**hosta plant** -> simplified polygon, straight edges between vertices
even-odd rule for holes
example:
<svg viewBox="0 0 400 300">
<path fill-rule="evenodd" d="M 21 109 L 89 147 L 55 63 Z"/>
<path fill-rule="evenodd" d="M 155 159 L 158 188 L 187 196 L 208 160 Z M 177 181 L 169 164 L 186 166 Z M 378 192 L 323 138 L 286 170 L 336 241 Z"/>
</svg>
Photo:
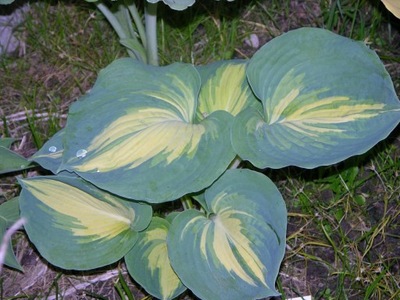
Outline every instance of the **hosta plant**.
<svg viewBox="0 0 400 300">
<path fill-rule="evenodd" d="M 275 282 L 284 253 L 287 218 L 285 204 L 276 186 L 262 173 L 262 169 L 294 166 L 309 168 L 334 164 L 351 156 L 363 153 L 387 136 L 400 122 L 400 104 L 389 76 L 376 54 L 363 43 L 351 40 L 321 29 L 304 28 L 292 31 L 270 41 L 249 60 L 222 61 L 204 66 L 177 63 L 162 67 L 151 66 L 131 58 L 117 60 L 102 71 L 90 92 L 71 106 L 66 126 L 46 143 L 29 161 L 49 170 L 55 175 L 21 179 L 22 192 L 18 198 L 21 217 L 26 220 L 25 229 L 30 239 L 44 258 L 56 266 L 70 270 L 89 270 L 108 265 L 123 259 L 131 276 L 150 294 L 159 299 L 172 299 L 189 289 L 201 299 L 258 299 L 278 295 Z M 162 210 L 169 206 L 159 204 L 180 200 L 182 209 Z M 252 169 L 240 168 L 244 160 L 253 165 Z"/>
</svg>

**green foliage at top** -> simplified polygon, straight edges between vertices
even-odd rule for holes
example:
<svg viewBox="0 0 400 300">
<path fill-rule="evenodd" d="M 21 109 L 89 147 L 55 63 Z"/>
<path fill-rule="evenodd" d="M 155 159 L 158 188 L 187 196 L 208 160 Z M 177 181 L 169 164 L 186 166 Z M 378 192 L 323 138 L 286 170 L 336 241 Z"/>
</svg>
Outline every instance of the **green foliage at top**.
<svg viewBox="0 0 400 300">
<path fill-rule="evenodd" d="M 187 8 L 195 3 L 195 0 L 162 0 L 164 3 L 168 5 L 171 8 L 177 10 L 182 10 Z M 7 5 L 12 3 L 16 0 L 0 0 L 0 5 Z M 162 1 L 160 0 L 148 0 L 148 2 L 152 3 L 156 3 L 160 1 Z M 101 0 L 86 0 L 84 1 L 91 2 L 97 2 Z M 111 0 L 115 2 L 118 0 Z"/>
<path fill-rule="evenodd" d="M 195 3 L 195 0 L 177 0 L 179 1 L 173 0 L 162 0 L 162 1 L 171 8 L 175 10 L 183 10 L 191 6 Z M 161 0 L 146 0 L 151 3 L 155 3 L 160 2 Z"/>
</svg>

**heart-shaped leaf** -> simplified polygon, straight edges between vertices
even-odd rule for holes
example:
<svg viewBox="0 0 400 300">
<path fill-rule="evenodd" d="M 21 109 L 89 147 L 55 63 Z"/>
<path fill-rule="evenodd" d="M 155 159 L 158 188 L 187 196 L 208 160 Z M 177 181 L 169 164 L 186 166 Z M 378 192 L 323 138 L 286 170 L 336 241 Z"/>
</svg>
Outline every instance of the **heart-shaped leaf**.
<svg viewBox="0 0 400 300">
<path fill-rule="evenodd" d="M 19 197 L 21 214 L 26 220 L 25 228 L 31 240 L 43 257 L 51 263 L 65 269 L 85 270 L 92 269 L 113 263 L 121 258 L 132 248 L 138 237 L 138 231 L 144 230 L 150 222 L 152 213 L 151 207 L 145 204 L 124 200 L 100 190 L 78 178 L 58 176 L 51 176 L 20 180 L 23 189 Z"/>
<path fill-rule="evenodd" d="M 172 266 L 184 284 L 203 300 L 226 299 L 256 299 L 278 295 L 274 287 L 280 264 L 284 254 L 287 216 L 285 205 L 279 192 L 273 183 L 266 177 L 256 172 L 248 170 L 229 170 L 205 192 L 205 196 L 208 207 L 212 213 L 207 216 L 202 212 L 194 210 L 187 210 L 176 216 L 172 223 L 167 239 L 168 251 Z"/>
<path fill-rule="evenodd" d="M 178 63 L 164 67 L 157 67 L 146 65 L 132 59 L 121 59 L 113 63 L 100 73 L 98 80 L 89 95 L 72 106 L 66 129 L 62 169 L 74 172 L 99 187 L 123 197 L 157 203 L 176 199 L 188 193 L 201 190 L 208 186 L 220 176 L 235 156 L 230 141 L 230 129 L 233 118 L 228 112 L 217 111 L 198 123 L 194 119 L 200 85 L 200 76 L 192 65 Z"/>
<path fill-rule="evenodd" d="M 159 299 L 173 299 L 182 293 L 186 288 L 175 273 L 170 264 L 167 249 L 166 239 L 170 224 L 167 220 L 158 217 L 154 217 L 148 228 L 144 231 L 139 233 L 139 238 L 133 248 L 129 251 L 125 257 L 126 266 L 129 272 L 136 282 L 137 282 L 149 293 Z"/>
<path fill-rule="evenodd" d="M 260 168 L 270 167 L 277 168 L 292 165 L 308 168 L 336 163 L 351 156 L 363 153 L 387 136 L 400 121 L 400 105 L 388 73 L 376 54 L 363 43 L 354 41 L 322 29 L 305 28 L 292 31 L 274 39 L 257 52 L 251 60 L 247 69 L 249 82 L 254 92 L 263 103 L 264 109 L 262 113 L 253 109 L 248 109 L 239 114 L 235 120 L 232 137 L 233 146 L 241 158 L 248 160 Z"/>
</svg>

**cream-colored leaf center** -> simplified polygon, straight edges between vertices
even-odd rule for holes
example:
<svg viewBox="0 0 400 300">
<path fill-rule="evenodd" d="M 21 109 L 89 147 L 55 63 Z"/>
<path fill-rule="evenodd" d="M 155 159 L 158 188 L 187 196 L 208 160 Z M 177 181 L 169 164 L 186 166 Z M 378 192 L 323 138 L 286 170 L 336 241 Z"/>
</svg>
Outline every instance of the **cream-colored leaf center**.
<svg viewBox="0 0 400 300">
<path fill-rule="evenodd" d="M 56 212 L 54 215 L 55 225 L 61 229 L 72 231 L 73 236 L 99 238 L 112 238 L 124 231 L 130 228 L 130 226 L 135 217 L 135 213 L 133 209 L 126 206 L 114 199 L 107 199 L 111 202 L 102 201 L 79 189 L 59 181 L 46 179 L 46 180 L 25 181 L 24 183 L 30 193 L 42 203 Z"/>
</svg>

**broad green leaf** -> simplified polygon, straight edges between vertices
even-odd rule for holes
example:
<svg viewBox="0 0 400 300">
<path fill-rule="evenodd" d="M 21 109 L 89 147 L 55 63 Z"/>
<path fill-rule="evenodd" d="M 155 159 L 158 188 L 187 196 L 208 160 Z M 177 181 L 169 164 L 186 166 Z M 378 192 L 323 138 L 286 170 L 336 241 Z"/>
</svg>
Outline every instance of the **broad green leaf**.
<svg viewBox="0 0 400 300">
<path fill-rule="evenodd" d="M 192 198 L 201 205 L 202 209 L 209 213 L 207 205 L 205 198 L 205 191 L 201 191 L 203 192 L 192 195 Z"/>
<path fill-rule="evenodd" d="M 2 241 L 5 233 L 7 229 L 15 223 L 19 218 L 19 205 L 18 198 L 13 198 L 0 205 L 0 241 Z M 22 271 L 23 271 L 22 267 L 17 260 L 13 251 L 12 242 L 11 240 L 7 247 L 7 249 L 4 264 L 9 267 Z"/>
<path fill-rule="evenodd" d="M 133 248 L 129 251 L 125 257 L 126 266 L 131 276 L 150 294 L 159 299 L 173 299 L 187 289 L 181 282 L 170 265 L 167 249 L 166 239 L 170 224 L 167 220 L 156 217 L 154 217 L 148 228 L 144 231 L 139 233 L 139 238 Z"/>
<path fill-rule="evenodd" d="M 172 9 L 180 11 L 185 9 L 191 6 L 195 3 L 195 0 L 161 0 Z M 146 0 L 150 3 L 156 3 L 162 1 L 160 0 Z"/>
<path fill-rule="evenodd" d="M 0 138 L 0 145 L 1 147 L 10 148 L 12 144 L 15 140 L 14 138 Z"/>
<path fill-rule="evenodd" d="M 230 141 L 230 129 L 233 118 L 228 112 L 217 111 L 197 124 L 194 119 L 200 85 L 200 77 L 193 65 L 183 64 L 175 64 L 164 67 L 149 66 L 132 59 L 122 59 L 116 61 L 100 73 L 98 80 L 89 95 L 72 106 L 66 128 L 62 170 L 67 170 L 75 173 L 99 187 L 123 197 L 157 203 L 176 199 L 188 193 L 201 190 L 208 186 L 221 175 L 235 156 Z"/>
<path fill-rule="evenodd" d="M 242 159 L 248 160 L 259 168 L 271 167 L 276 168 L 292 165 L 309 168 L 336 163 L 349 157 L 363 153 L 383 139 L 396 127 L 400 119 L 400 104 L 398 100 L 389 75 L 377 55 L 362 42 L 357 42 L 322 29 L 305 28 L 292 31 L 269 42 L 254 55 L 247 68 L 249 82 L 254 92 L 262 102 L 265 110 L 261 113 L 253 109 L 247 109 L 237 116 L 233 127 L 232 140 L 234 148 Z"/>
<path fill-rule="evenodd" d="M 178 211 L 174 211 L 172 212 L 167 215 L 166 215 L 165 219 L 170 223 L 172 223 L 173 219 L 181 213 Z"/>
<path fill-rule="evenodd" d="M 136 202 L 124 200 L 100 190 L 80 179 L 60 176 L 51 176 L 20 180 L 23 189 L 20 195 L 20 202 L 21 216 L 26 219 L 25 229 L 29 237 L 43 257 L 51 263 L 65 269 L 85 270 L 92 269 L 110 264 L 120 259 L 132 248 L 138 237 L 138 231 L 144 230 L 148 225 L 151 219 L 152 210 L 150 206 Z"/>
<path fill-rule="evenodd" d="M 222 299 L 238 300 L 247 299 L 258 299 L 279 294 L 274 287 L 280 264 L 284 255 L 287 217 L 286 209 L 281 195 L 273 183 L 266 177 L 261 174 L 248 170 L 229 170 L 208 189 L 205 195 L 207 204 L 212 213 L 207 216 L 197 210 L 185 210 L 173 220 L 167 239 L 169 257 L 173 268 L 184 284 L 200 298 L 205 300 Z"/>
<path fill-rule="evenodd" d="M 382 0 L 382 1 L 388 10 L 394 14 L 397 18 L 400 18 L 400 1 L 398 0 Z"/>
<path fill-rule="evenodd" d="M 29 161 L 23 157 L 7 148 L 0 146 L 0 174 L 8 173 L 10 172 L 19 171 L 30 168 L 31 166 Z"/>
<path fill-rule="evenodd" d="M 18 220 L 20 216 L 19 211 L 19 202 L 17 197 L 15 197 L 5 202 L 0 205 L 0 219 L 2 219 L 7 227 L 11 226 L 14 223 Z"/>
<path fill-rule="evenodd" d="M 261 107 L 261 104 L 253 94 L 247 81 L 246 73 L 247 61 L 241 60 L 233 60 L 229 61 L 222 61 L 203 66 L 198 66 L 197 68 L 202 78 L 203 83 L 200 92 L 199 99 L 199 103 L 197 111 L 197 117 L 200 121 L 213 112 L 220 110 L 226 111 L 235 116 L 241 111 L 248 107 Z"/>
<path fill-rule="evenodd" d="M 49 170 L 54 173 L 58 173 L 57 172 L 62 162 L 63 146 L 63 141 L 62 141 L 64 134 L 65 130 L 61 130 L 58 132 L 42 146 L 42 148 L 31 157 L 30 160 L 35 162 L 39 164 L 44 168 Z"/>
</svg>

